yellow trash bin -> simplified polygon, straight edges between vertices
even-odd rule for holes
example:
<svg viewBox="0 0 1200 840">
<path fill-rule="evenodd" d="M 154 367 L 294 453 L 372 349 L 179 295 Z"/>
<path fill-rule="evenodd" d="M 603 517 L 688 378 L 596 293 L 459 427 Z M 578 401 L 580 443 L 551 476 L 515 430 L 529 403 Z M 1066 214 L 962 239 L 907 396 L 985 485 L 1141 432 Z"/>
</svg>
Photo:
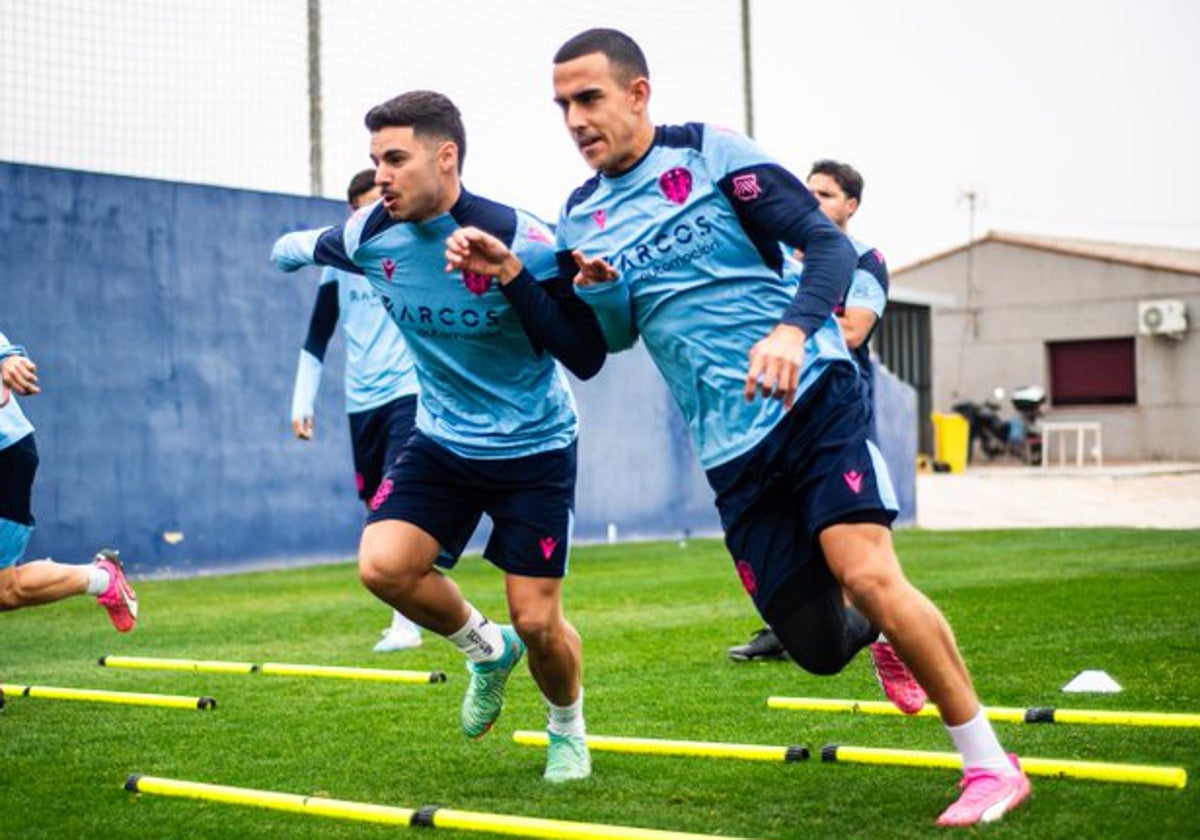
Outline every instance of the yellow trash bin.
<svg viewBox="0 0 1200 840">
<path fill-rule="evenodd" d="M 931 417 L 934 430 L 934 454 L 935 460 L 947 464 L 951 473 L 960 473 L 964 471 L 967 462 L 969 442 L 969 424 L 966 418 L 956 413 L 948 413 L 932 412 Z"/>
</svg>

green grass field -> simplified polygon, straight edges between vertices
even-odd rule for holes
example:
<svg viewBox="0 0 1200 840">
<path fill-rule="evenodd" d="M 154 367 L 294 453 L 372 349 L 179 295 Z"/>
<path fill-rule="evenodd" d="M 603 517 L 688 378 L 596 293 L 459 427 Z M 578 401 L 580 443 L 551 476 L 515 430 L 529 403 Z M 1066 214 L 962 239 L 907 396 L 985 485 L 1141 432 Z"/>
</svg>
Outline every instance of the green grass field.
<svg viewBox="0 0 1200 840">
<path fill-rule="evenodd" d="M 466 679 L 461 657 L 448 643 L 430 636 L 420 650 L 384 655 L 369 651 L 388 615 L 359 585 L 351 563 L 298 570 L 138 583 L 144 618 L 135 633 L 118 637 L 95 606 L 82 599 L 0 616 L 0 682 L 216 696 L 218 709 L 202 712 L 11 698 L 0 715 L 0 838 L 382 838 L 406 829 L 125 793 L 122 784 L 130 772 L 416 808 L 424 805 L 751 838 L 890 838 L 946 836 L 932 821 L 955 794 L 953 771 L 593 754 L 594 776 L 586 782 L 553 788 L 540 781 L 543 752 L 512 743 L 513 730 L 543 728 L 545 710 L 526 670 L 513 677 L 502 719 L 484 740 L 469 743 L 458 731 L 458 706 Z M 896 538 L 909 576 L 946 612 L 987 704 L 1200 712 L 1200 531 L 1046 530 L 1003 532 L 900 532 Z M 566 593 L 568 614 L 584 636 L 588 727 L 595 734 L 773 744 L 845 744 L 948 750 L 949 742 L 937 721 L 768 710 L 769 694 L 880 699 L 865 656 L 834 678 L 813 678 L 787 663 L 731 663 L 723 652 L 759 625 L 718 541 L 576 547 Z M 996 838 L 1180 838 L 1200 836 L 1200 730 L 996 724 L 1005 745 L 1024 755 L 1184 766 L 1194 779 L 1185 790 L 1035 778 L 1033 800 L 1001 823 L 969 832 Z M 444 670 L 450 678 L 442 685 L 393 685 L 296 678 L 100 669 L 94 660 L 108 653 Z M 469 598 L 493 617 L 502 617 L 501 577 L 491 566 L 469 557 L 454 574 Z M 1107 670 L 1125 689 L 1118 695 L 1064 695 L 1058 688 L 1084 667 Z M 433 836 L 449 839 L 487 836 L 438 829 Z"/>
</svg>

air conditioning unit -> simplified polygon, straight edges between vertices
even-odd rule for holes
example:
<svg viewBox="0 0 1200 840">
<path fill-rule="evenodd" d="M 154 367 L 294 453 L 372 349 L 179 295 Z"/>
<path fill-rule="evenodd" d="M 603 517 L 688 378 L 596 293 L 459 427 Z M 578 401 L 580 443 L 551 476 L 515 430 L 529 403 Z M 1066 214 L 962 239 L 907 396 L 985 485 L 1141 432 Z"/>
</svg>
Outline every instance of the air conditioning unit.
<svg viewBox="0 0 1200 840">
<path fill-rule="evenodd" d="M 1146 335 L 1161 335 L 1181 337 L 1188 329 L 1186 306 L 1183 300 L 1163 300 L 1141 301 L 1138 305 L 1138 315 L 1139 333 Z"/>
</svg>

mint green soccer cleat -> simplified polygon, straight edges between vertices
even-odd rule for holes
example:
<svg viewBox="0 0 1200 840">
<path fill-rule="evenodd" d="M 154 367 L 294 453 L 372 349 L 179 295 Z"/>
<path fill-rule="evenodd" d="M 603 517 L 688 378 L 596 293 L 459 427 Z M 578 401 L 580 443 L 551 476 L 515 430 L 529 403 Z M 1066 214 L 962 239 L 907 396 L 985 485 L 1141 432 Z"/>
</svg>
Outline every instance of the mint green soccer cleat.
<svg viewBox="0 0 1200 840">
<path fill-rule="evenodd" d="M 585 779 L 591 775 L 590 754 L 584 736 L 560 735 L 548 732 L 547 758 L 544 777 L 547 782 L 560 783 Z"/>
<path fill-rule="evenodd" d="M 498 660 L 481 663 L 468 662 L 470 681 L 463 700 L 461 711 L 461 722 L 464 733 L 471 738 L 480 738 L 488 732 L 498 717 L 502 709 L 505 686 L 511 673 L 525 653 L 525 645 L 511 626 L 505 625 L 501 627 L 505 650 Z"/>
</svg>

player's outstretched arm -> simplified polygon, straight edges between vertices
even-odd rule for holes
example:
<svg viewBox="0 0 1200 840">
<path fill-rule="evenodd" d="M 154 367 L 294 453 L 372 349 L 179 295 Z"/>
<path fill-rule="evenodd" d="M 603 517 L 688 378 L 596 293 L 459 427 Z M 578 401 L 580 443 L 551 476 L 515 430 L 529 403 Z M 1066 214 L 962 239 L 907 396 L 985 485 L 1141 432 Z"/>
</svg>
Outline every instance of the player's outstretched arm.
<svg viewBox="0 0 1200 840">
<path fill-rule="evenodd" d="M 611 283 L 618 279 L 618 273 L 614 267 L 601 257 L 589 258 L 579 250 L 569 252 L 578 269 L 573 278 L 574 285 L 579 288 L 594 286 L 605 283 Z"/>
<path fill-rule="evenodd" d="M 291 272 L 316 263 L 315 255 L 317 244 L 322 234 L 329 228 L 313 230 L 291 232 L 282 236 L 274 243 L 271 254 L 271 261 L 282 271 Z"/>
<path fill-rule="evenodd" d="M 603 258 L 589 258 L 578 250 L 558 253 L 560 273 L 571 278 L 579 298 L 589 306 L 595 314 L 609 351 L 618 352 L 628 349 L 636 343 L 638 337 L 632 314 L 632 304 L 628 287 L 620 281 L 619 272 Z"/>
<path fill-rule="evenodd" d="M 312 440 L 314 427 L 315 401 L 319 388 L 325 354 L 336 329 L 340 314 L 337 273 L 328 267 L 323 274 L 311 315 L 308 332 L 299 355 L 294 383 L 291 416 L 293 432 L 298 439 Z"/>
<path fill-rule="evenodd" d="M 576 297 L 569 281 L 556 277 L 540 281 L 527 270 L 521 260 L 498 238 L 477 228 L 465 227 L 456 231 L 448 238 L 446 246 L 447 271 L 459 270 L 495 276 L 502 292 L 517 312 L 524 329 L 536 348 L 546 350 L 582 380 L 594 376 L 602 367 L 606 352 L 603 335 L 592 311 Z"/>
<path fill-rule="evenodd" d="M 502 286 L 508 284 L 520 274 L 524 267 L 520 259 L 498 238 L 476 227 L 464 227 L 457 230 L 447 239 L 445 256 L 447 261 L 446 271 L 465 271 L 483 275 L 494 276 Z"/>
<path fill-rule="evenodd" d="M 22 396 L 30 396 L 40 393 L 37 374 L 37 366 L 33 361 L 24 355 L 24 349 L 15 345 L 9 345 L 0 348 L 0 379 L 4 388 L 9 389 Z M 7 354 L 3 354 L 2 350 L 8 350 Z"/>
<path fill-rule="evenodd" d="M 744 395 L 747 401 L 752 401 L 758 393 L 765 399 L 770 398 L 782 399 L 785 409 L 790 409 L 794 401 L 804 357 L 805 334 L 798 327 L 780 323 L 767 336 L 756 343 L 749 352 L 749 367 L 744 388 Z"/>
</svg>

